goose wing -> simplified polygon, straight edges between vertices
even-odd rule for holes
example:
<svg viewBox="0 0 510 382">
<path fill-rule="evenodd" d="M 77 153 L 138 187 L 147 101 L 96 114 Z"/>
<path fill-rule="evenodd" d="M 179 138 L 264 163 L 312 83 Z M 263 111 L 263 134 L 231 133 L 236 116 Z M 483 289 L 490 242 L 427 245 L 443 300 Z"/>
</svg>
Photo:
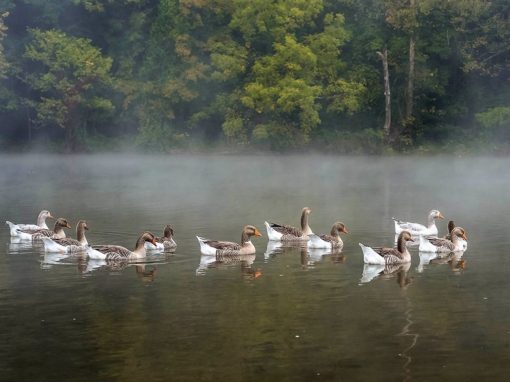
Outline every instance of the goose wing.
<svg viewBox="0 0 510 382">
<path fill-rule="evenodd" d="M 272 228 L 276 231 L 281 233 L 283 235 L 293 235 L 291 236 L 301 237 L 303 233 L 300 229 L 290 226 L 286 225 L 282 225 L 274 223 L 270 223 L 271 228 Z"/>
<path fill-rule="evenodd" d="M 60 239 L 54 238 L 53 240 L 59 244 L 65 246 L 72 246 L 70 245 L 77 246 L 82 246 L 82 243 L 75 239 L 71 238 L 64 238 Z"/>
<path fill-rule="evenodd" d="M 220 241 L 208 240 L 204 242 L 204 243 L 211 247 L 212 247 L 218 250 L 239 250 L 241 249 L 241 245 L 237 243 L 225 241 Z"/>
<path fill-rule="evenodd" d="M 335 243 L 336 241 L 336 240 L 333 236 L 324 234 L 323 235 L 319 235 L 320 238 L 324 241 L 331 243 Z"/>
<path fill-rule="evenodd" d="M 92 248 L 106 255 L 106 260 L 120 260 L 129 258 L 131 251 L 124 247 L 115 245 L 93 245 Z"/>
<path fill-rule="evenodd" d="M 439 248 L 443 248 L 449 250 L 449 251 L 453 251 L 455 250 L 455 246 L 450 240 L 438 238 L 426 238 L 430 243 Z"/>
<path fill-rule="evenodd" d="M 372 247 L 373 250 L 378 254 L 383 257 L 391 256 L 400 259 L 402 258 L 402 254 L 396 249 L 398 248 L 392 248 L 376 247 Z"/>
</svg>

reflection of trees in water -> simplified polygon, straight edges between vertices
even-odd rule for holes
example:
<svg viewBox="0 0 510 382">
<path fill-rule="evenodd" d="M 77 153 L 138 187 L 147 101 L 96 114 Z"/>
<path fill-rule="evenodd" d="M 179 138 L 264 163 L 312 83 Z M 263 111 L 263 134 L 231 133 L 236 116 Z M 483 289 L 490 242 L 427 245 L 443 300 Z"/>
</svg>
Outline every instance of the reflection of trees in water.
<svg viewBox="0 0 510 382">
<path fill-rule="evenodd" d="M 412 360 L 411 351 L 416 345 L 420 334 L 411 332 L 411 327 L 414 323 L 412 319 L 412 305 L 406 293 L 405 297 L 406 303 L 406 309 L 404 313 L 405 324 L 402 330 L 398 335 L 400 336 L 409 337 L 411 340 L 410 344 L 402 351 L 400 355 L 405 361 L 402 367 L 403 371 L 403 381 L 409 381 L 412 379 L 411 374 L 411 366 Z"/>
</svg>

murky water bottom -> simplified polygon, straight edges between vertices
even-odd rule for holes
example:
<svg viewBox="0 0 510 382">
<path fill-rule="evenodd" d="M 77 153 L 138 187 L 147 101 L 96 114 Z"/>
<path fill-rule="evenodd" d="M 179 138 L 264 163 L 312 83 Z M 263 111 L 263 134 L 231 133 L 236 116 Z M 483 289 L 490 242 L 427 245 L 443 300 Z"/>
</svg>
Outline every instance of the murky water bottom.
<svg viewBox="0 0 510 382">
<path fill-rule="evenodd" d="M 470 380 L 477 379 L 506 380 L 510 358 L 510 262 L 508 258 L 510 181 L 507 175 L 510 159 L 480 158 L 263 157 L 253 156 L 0 156 L 0 218 L 31 223 L 43 207 L 72 221 L 87 219 L 89 243 L 114 243 L 131 248 L 142 231 L 150 230 L 160 235 L 165 224 L 172 223 L 178 245 L 176 253 L 151 255 L 146 263 L 111 265 L 83 258 L 45 255 L 39 246 L 11 243 L 6 225 L 0 232 L 0 368 L 4 380 L 241 381 L 263 381 Z M 412 248 L 413 264 L 386 275 L 364 267 L 359 242 L 375 245 L 393 245 L 393 216 L 423 222 L 430 208 L 437 208 L 467 230 L 470 240 L 462 259 L 431 261 Z M 302 248 L 272 248 L 265 238 L 253 238 L 258 254 L 241 262 L 219 264 L 200 255 L 195 235 L 238 242 L 243 224 L 255 224 L 263 233 L 265 220 L 298 225 L 300 211 L 303 206 L 311 206 L 310 224 L 316 233 L 328 233 L 333 221 L 342 220 L 349 229 L 343 253 L 309 252 Z M 440 234 L 446 231 L 446 222 L 439 222 Z"/>
</svg>

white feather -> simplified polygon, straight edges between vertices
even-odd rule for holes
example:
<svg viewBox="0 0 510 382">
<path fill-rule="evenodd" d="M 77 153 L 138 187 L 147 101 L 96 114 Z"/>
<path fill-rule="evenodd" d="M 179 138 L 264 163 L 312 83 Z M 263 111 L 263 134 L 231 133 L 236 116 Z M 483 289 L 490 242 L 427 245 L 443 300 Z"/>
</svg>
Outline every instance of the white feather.
<svg viewBox="0 0 510 382">
<path fill-rule="evenodd" d="M 265 221 L 265 225 L 267 230 L 268 239 L 272 241 L 280 241 L 283 234 L 273 229 L 267 221 Z"/>
<path fill-rule="evenodd" d="M 198 236 L 196 236 L 198 241 L 200 245 L 200 250 L 203 255 L 209 255 L 213 256 L 217 254 L 216 253 L 217 249 L 206 244 L 207 243 L 204 242 L 209 240 Z"/>
<path fill-rule="evenodd" d="M 48 237 L 44 237 L 40 238 L 42 239 L 44 245 L 44 249 L 46 252 L 63 253 L 67 253 L 69 248 L 60 244 L 59 244 L 50 238 Z"/>
<path fill-rule="evenodd" d="M 385 261 L 384 258 L 374 251 L 372 248 L 359 243 L 360 246 L 363 252 L 364 258 L 364 262 L 367 264 L 372 264 L 385 265 Z"/>
<path fill-rule="evenodd" d="M 308 234 L 309 240 L 307 243 L 308 248 L 327 248 L 331 249 L 333 245 L 329 242 L 322 240 L 318 235 L 314 234 L 310 234 L 309 236 Z"/>
</svg>

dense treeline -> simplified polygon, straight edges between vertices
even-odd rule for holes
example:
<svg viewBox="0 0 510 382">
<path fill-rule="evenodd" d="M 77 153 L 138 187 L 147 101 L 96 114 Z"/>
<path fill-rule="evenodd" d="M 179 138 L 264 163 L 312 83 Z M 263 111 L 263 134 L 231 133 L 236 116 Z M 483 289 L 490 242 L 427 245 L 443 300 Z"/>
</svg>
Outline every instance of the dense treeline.
<svg viewBox="0 0 510 382">
<path fill-rule="evenodd" d="M 334 152 L 381 152 L 387 150 L 473 150 L 482 144 L 492 150 L 506 151 L 510 144 L 510 2 L 501 0 L 199 0 L 0 0 L 0 147 L 28 147 L 47 143 L 52 149 L 73 151 L 136 147 L 146 150 L 162 150 L 219 147 L 284 150 L 308 147 Z"/>
</svg>

